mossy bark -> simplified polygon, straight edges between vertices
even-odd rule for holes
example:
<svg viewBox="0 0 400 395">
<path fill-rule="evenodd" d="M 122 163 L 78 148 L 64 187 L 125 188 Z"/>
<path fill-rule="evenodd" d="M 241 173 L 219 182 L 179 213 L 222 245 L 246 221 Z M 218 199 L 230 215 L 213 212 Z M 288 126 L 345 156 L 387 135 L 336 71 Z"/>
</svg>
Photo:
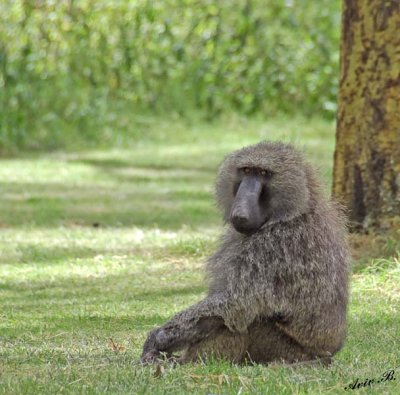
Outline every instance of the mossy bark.
<svg viewBox="0 0 400 395">
<path fill-rule="evenodd" d="M 400 225 L 400 47 L 400 0 L 344 0 L 342 23 L 340 82 L 338 106 L 336 144 L 333 183 L 333 195 L 349 209 L 350 224 L 353 229 L 382 229 Z"/>
</svg>

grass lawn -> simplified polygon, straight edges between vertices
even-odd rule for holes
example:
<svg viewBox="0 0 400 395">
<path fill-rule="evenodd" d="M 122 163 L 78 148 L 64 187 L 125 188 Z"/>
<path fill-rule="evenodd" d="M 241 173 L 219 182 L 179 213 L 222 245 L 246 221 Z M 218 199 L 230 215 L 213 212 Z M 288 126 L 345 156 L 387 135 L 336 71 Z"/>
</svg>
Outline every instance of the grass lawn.
<svg viewBox="0 0 400 395">
<path fill-rule="evenodd" d="M 150 121 L 145 138 L 122 149 L 55 153 L 4 158 L 0 164 L 0 394 L 100 393 L 197 394 L 327 394 L 350 393 L 343 388 L 356 380 L 377 379 L 392 368 L 396 379 L 372 384 L 370 389 L 355 389 L 355 393 L 400 394 L 400 287 L 399 232 L 388 238 L 354 238 L 356 246 L 347 342 L 331 367 L 293 368 L 253 366 L 240 367 L 218 362 L 207 365 L 187 365 L 163 370 L 136 365 L 147 331 L 205 295 L 202 268 L 205 258 L 215 247 L 222 225 L 212 198 L 213 184 L 218 164 L 230 150 L 267 138 L 290 141 L 304 147 L 311 161 L 319 167 L 329 190 L 334 140 L 334 124 L 325 121 L 300 119 L 262 121 L 232 117 L 212 124 L 164 121 Z"/>
</svg>

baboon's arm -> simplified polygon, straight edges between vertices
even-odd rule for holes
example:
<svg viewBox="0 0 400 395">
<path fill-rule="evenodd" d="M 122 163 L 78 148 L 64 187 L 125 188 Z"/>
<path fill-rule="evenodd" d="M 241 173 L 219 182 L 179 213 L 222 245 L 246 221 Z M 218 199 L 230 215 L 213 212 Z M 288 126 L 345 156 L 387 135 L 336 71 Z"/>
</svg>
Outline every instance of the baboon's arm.
<svg viewBox="0 0 400 395">
<path fill-rule="evenodd" d="M 258 313 L 254 307 L 255 303 L 247 304 L 245 300 L 234 298 L 226 293 L 211 295 L 198 303 L 179 313 L 163 326 L 152 331 L 148 336 L 143 349 L 143 356 L 148 352 L 154 350 L 161 351 L 169 353 L 181 349 L 190 344 L 198 342 L 216 333 L 218 329 L 225 325 L 232 331 L 241 333 L 246 332 L 247 328 L 254 320 Z"/>
</svg>

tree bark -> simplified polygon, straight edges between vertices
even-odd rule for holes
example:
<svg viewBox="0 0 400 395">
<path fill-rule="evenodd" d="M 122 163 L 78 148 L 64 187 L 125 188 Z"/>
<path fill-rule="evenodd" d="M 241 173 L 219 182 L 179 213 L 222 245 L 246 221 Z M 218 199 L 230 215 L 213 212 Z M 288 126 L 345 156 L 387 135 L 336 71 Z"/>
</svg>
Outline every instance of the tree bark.
<svg viewBox="0 0 400 395">
<path fill-rule="evenodd" d="M 351 228 L 358 230 L 380 230 L 400 225 L 400 0 L 344 0 L 343 4 L 340 71 L 341 75 L 338 103 L 336 145 L 334 160 L 333 195 L 348 208 Z"/>
</svg>

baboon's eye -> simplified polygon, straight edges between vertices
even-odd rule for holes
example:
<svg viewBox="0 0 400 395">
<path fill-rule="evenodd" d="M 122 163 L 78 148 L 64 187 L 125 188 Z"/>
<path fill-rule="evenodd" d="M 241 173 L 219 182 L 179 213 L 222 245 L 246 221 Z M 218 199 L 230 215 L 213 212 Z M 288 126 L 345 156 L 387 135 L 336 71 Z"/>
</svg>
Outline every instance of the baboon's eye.
<svg viewBox="0 0 400 395">
<path fill-rule="evenodd" d="M 242 169 L 245 174 L 249 174 L 250 172 L 250 168 L 249 167 L 245 167 Z"/>
<path fill-rule="evenodd" d="M 261 169 L 259 172 L 260 175 L 263 176 L 271 176 L 272 174 L 272 172 L 268 170 L 264 169 Z"/>
</svg>

